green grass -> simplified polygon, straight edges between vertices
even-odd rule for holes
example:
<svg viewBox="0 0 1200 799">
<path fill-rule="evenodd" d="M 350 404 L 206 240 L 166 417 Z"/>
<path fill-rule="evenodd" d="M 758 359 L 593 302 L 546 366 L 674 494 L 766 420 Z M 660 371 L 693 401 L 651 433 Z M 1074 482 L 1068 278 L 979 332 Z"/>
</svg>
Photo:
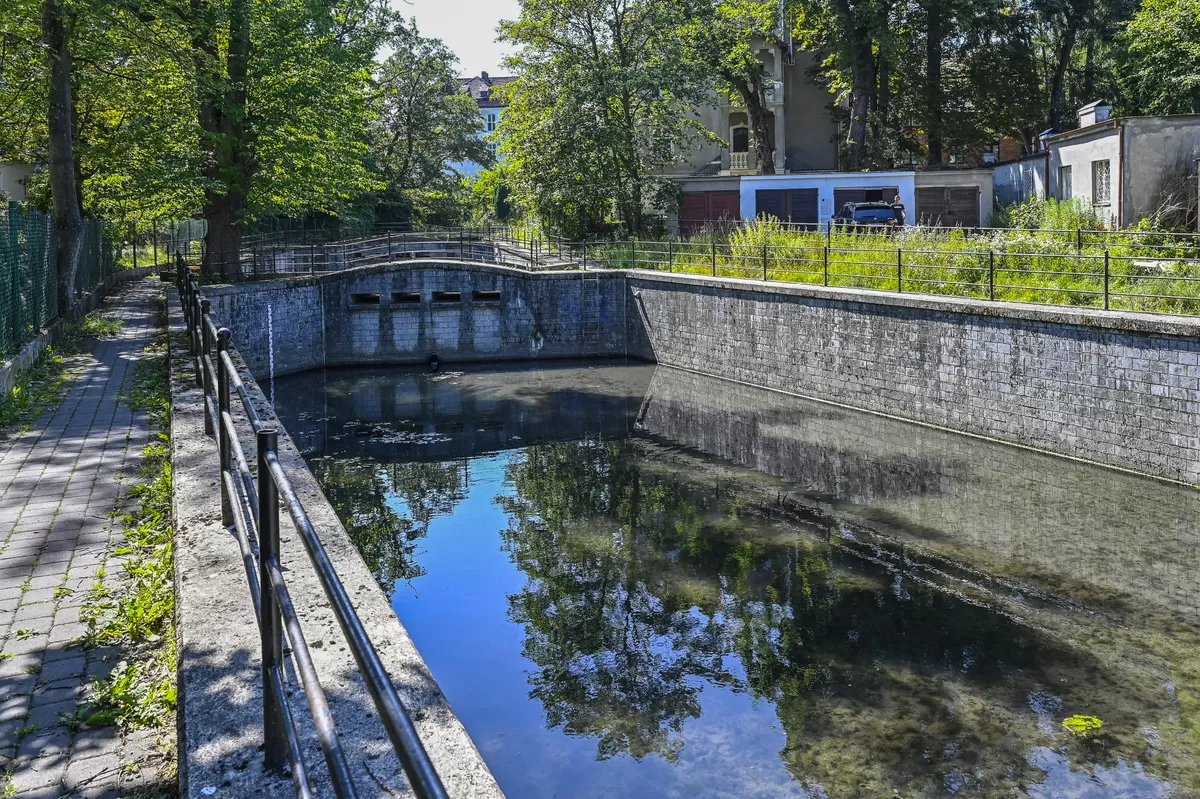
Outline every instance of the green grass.
<svg viewBox="0 0 1200 799">
<path fill-rule="evenodd" d="M 772 219 L 762 219 L 727 234 L 707 231 L 680 241 L 638 241 L 589 246 L 589 259 L 613 268 L 648 268 L 687 273 L 820 284 L 833 286 L 1099 308 L 1104 306 L 1106 249 L 1109 304 L 1112 309 L 1200 314 L 1200 249 L 1157 234 L 1116 242 L 1042 230 L 1009 230 L 974 233 L 958 228 L 903 228 L 893 232 L 837 230 L 831 234 L 795 230 Z"/>
<path fill-rule="evenodd" d="M 30 369 L 25 373 L 7 396 L 0 396 L 0 438 L 10 435 L 18 435 L 26 430 L 44 410 L 60 403 L 72 376 L 71 367 L 81 362 L 83 356 L 91 351 L 93 340 L 115 337 L 120 330 L 122 321 L 99 311 L 94 312 L 66 325 L 59 344 L 46 350 Z"/>
</svg>

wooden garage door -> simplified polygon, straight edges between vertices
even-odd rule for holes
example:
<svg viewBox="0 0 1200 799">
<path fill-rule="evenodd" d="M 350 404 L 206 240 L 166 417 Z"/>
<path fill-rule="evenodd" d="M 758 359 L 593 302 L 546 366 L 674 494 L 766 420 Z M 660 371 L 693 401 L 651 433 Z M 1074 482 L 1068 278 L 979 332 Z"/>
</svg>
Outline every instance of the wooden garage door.
<svg viewBox="0 0 1200 799">
<path fill-rule="evenodd" d="M 818 190 L 814 188 L 804 189 L 772 190 L 756 190 L 756 217 L 764 215 L 772 216 L 784 222 L 800 224 L 818 224 Z"/>
<path fill-rule="evenodd" d="M 917 216 L 921 224 L 971 228 L 980 227 L 979 191 L 978 187 L 923 187 L 916 190 Z"/>
<path fill-rule="evenodd" d="M 892 202 L 898 194 L 898 187 L 884 187 L 880 188 L 834 188 L 834 202 L 835 208 L 840 210 L 846 202 L 872 202 L 877 201 Z"/>
<path fill-rule="evenodd" d="M 814 224 L 819 223 L 818 204 L 818 191 L 815 187 L 805 189 L 794 189 L 789 192 L 789 215 L 791 223 Z"/>
<path fill-rule="evenodd" d="M 723 220 L 737 220 L 740 215 L 740 196 L 738 191 L 711 191 L 707 192 L 688 192 L 683 195 L 680 213 L 680 225 L 682 233 L 690 233 L 700 229 L 711 223 Z"/>
</svg>

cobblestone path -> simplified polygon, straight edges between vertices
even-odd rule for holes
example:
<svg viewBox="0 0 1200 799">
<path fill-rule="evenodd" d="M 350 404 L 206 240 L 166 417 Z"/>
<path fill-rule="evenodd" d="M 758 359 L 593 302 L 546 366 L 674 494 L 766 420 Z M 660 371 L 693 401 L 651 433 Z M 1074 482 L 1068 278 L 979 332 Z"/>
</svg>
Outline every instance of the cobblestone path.
<svg viewBox="0 0 1200 799">
<path fill-rule="evenodd" d="M 149 434 L 146 419 L 118 399 L 132 385 L 135 364 L 155 331 L 153 299 L 162 293 L 157 280 L 132 282 L 101 311 L 123 320 L 118 338 L 96 342 L 91 357 L 81 357 L 72 365 L 73 376 L 61 405 L 46 411 L 27 433 L 0 443 L 0 727 L 0 796 L 35 797 L 126 797 L 155 777 L 153 770 L 129 765 L 149 761 L 153 741 L 147 736 L 122 738 L 114 727 L 89 728 L 66 723 L 89 681 L 107 674 L 115 664 L 115 651 L 83 648 L 78 641 L 85 631 L 79 611 L 103 566 L 106 581 L 117 579 L 121 570 L 113 548 L 121 533 L 111 516 L 126 477 L 134 475 Z"/>
</svg>

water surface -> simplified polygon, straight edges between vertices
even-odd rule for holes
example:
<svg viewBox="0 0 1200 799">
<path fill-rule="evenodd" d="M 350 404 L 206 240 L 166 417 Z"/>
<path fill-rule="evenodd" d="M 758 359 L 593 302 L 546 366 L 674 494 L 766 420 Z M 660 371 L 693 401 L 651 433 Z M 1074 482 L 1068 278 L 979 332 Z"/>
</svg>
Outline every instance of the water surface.
<svg viewBox="0 0 1200 799">
<path fill-rule="evenodd" d="M 853 797 L 930 796 L 1134 797 L 1194 796 L 1200 784 L 1200 663 L 1197 493 L 1185 488 L 663 368 L 621 363 L 485 366 L 434 375 L 394 369 L 315 372 L 276 381 L 280 414 L 501 786 L 512 797 Z M 1075 736 L 1061 722 L 1078 714 L 1101 719 L 1100 730 Z"/>
</svg>

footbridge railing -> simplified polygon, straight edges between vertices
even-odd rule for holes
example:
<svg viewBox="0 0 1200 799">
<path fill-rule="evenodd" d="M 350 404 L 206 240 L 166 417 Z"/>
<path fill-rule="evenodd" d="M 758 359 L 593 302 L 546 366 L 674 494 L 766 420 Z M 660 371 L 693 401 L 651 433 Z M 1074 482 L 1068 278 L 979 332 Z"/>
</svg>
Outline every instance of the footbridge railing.
<svg viewBox="0 0 1200 799">
<path fill-rule="evenodd" d="M 283 640 L 286 635 L 293 666 L 301 684 L 336 795 L 342 799 L 358 796 L 349 765 L 341 746 L 330 706 L 317 674 L 280 562 L 279 507 L 281 499 L 293 522 L 411 786 L 419 799 L 445 799 L 446 791 L 318 535 L 278 457 L 277 429 L 260 419 L 250 393 L 233 362 L 230 330 L 217 325 L 191 271 L 179 258 L 176 279 L 182 302 L 197 383 L 203 388 L 206 433 L 216 438 L 220 460 L 222 523 L 235 534 L 240 547 L 261 640 L 263 691 L 264 755 L 267 766 L 278 769 L 288 766 L 299 797 L 312 797 L 313 788 L 302 753 L 297 724 L 286 698 L 283 679 L 285 666 Z M 252 472 L 232 415 L 231 400 L 235 393 L 255 434 L 257 470 Z M 256 559 L 252 542 L 259 546 Z"/>
</svg>

